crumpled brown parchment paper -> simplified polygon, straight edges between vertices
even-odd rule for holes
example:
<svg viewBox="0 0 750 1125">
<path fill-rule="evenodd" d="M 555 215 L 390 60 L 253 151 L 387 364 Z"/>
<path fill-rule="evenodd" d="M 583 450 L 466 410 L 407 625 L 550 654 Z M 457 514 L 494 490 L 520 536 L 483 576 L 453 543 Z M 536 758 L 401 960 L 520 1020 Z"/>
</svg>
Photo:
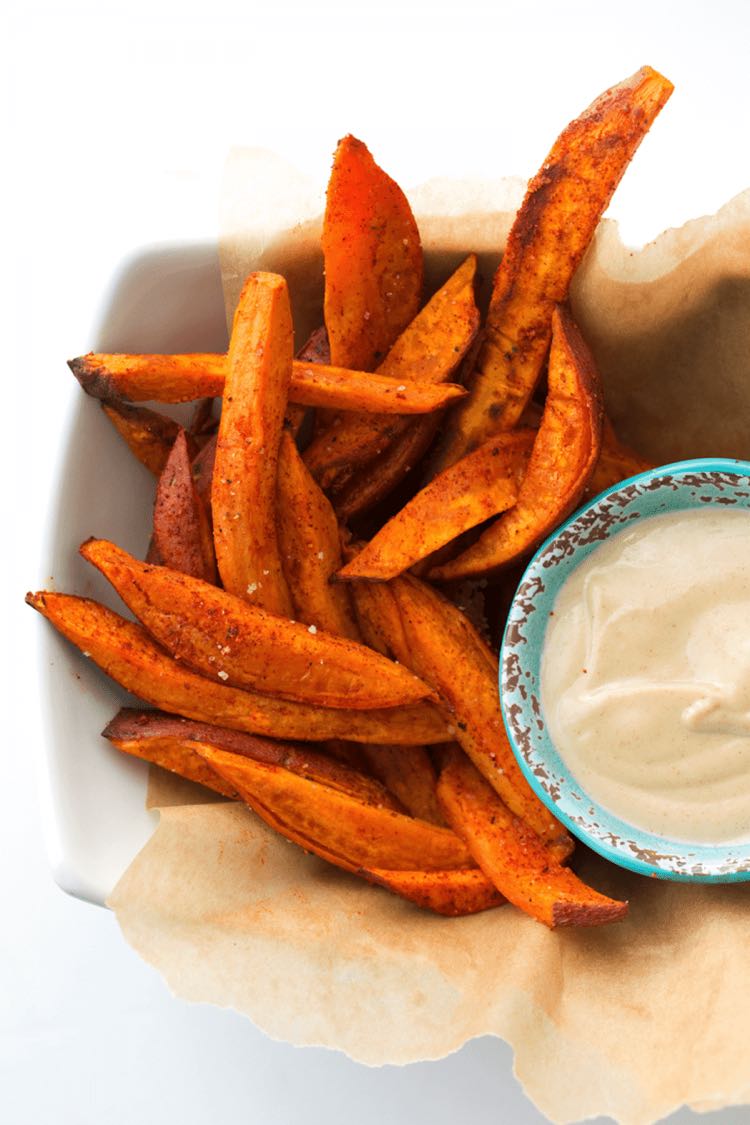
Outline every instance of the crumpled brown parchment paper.
<svg viewBox="0 0 750 1125">
<path fill-rule="evenodd" d="M 476 1035 L 496 1034 L 514 1046 L 516 1074 L 537 1106 L 555 1123 L 606 1113 L 625 1125 L 651 1123 L 684 1103 L 703 1110 L 750 1100 L 750 885 L 689 886 L 636 877 L 586 854 L 580 870 L 600 890 L 631 901 L 631 914 L 624 924 L 599 930 L 550 932 L 510 907 L 455 921 L 431 916 L 332 868 L 276 836 L 248 810 L 234 803 L 207 801 L 195 787 L 156 773 L 149 802 L 161 808 L 159 828 L 119 882 L 110 899 L 126 940 L 161 972 L 177 995 L 242 1011 L 271 1036 L 291 1043 L 334 1047 L 370 1065 L 440 1058 Z M 660 462 L 692 455 L 750 456 L 750 190 L 730 202 L 716 215 L 667 232 L 639 252 L 623 248 L 614 224 L 603 223 L 576 281 L 572 304 L 602 368 L 609 411 L 623 438 Z M 222 264 L 229 315 L 246 272 L 260 267 L 285 273 L 290 282 L 299 341 L 321 321 L 321 261 L 318 243 L 322 196 L 287 165 L 265 153 L 238 149 L 229 161 L 224 198 Z M 442 181 L 409 193 L 425 243 L 428 282 L 433 288 L 470 249 L 479 253 L 488 283 L 523 189 L 518 180 L 478 185 Z"/>
</svg>

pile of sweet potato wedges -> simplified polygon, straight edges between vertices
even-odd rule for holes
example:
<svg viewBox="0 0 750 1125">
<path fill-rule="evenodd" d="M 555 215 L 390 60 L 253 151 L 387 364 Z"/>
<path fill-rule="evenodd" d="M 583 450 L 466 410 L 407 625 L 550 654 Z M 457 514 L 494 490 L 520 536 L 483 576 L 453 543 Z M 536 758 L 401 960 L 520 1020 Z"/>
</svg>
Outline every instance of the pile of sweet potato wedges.
<svg viewBox="0 0 750 1125">
<path fill-rule="evenodd" d="M 561 134 L 529 189 L 511 230 L 483 324 L 475 300 L 476 259 L 471 253 L 424 305 L 420 234 L 406 197 L 358 140 L 348 136 L 338 145 L 328 188 L 322 243 L 325 263 L 324 322 L 295 358 L 288 285 L 279 274 L 251 273 L 241 291 L 227 355 L 85 355 L 69 364 L 85 390 L 96 397 L 133 452 L 158 477 L 151 542 L 145 562 L 107 541 L 90 539 L 80 553 L 104 574 L 137 620 L 132 622 L 90 599 L 48 591 L 28 595 L 28 602 L 117 682 L 157 710 L 122 710 L 103 732 L 114 746 L 245 803 L 286 838 L 343 869 L 439 913 L 458 916 L 510 902 L 545 924 L 598 924 L 623 918 L 628 907 L 586 886 L 569 866 L 573 840 L 528 787 L 508 742 L 499 706 L 497 653 L 461 606 L 473 593 L 509 589 L 518 566 L 584 497 L 641 469 L 644 463 L 620 444 L 605 418 L 596 366 L 566 304 L 570 283 L 629 160 L 672 90 L 669 82 L 647 67 L 604 94 Z M 193 401 L 198 403 L 188 428 L 141 404 Z"/>
</svg>

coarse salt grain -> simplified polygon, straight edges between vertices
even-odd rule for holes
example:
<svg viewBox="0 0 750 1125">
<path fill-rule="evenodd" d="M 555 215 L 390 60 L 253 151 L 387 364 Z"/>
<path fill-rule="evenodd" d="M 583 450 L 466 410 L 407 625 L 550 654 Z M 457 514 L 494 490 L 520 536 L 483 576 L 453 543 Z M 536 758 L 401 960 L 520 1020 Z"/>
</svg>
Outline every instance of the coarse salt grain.
<svg viewBox="0 0 750 1125">
<path fill-rule="evenodd" d="M 258 583 L 252 583 L 247 586 L 247 593 L 250 595 L 254 595 L 258 587 Z"/>
<path fill-rule="evenodd" d="M 317 634 L 317 627 L 313 624 L 312 624 L 308 626 L 308 632 L 312 634 Z"/>
<path fill-rule="evenodd" d="M 319 560 L 323 560 L 325 556 L 325 552 L 322 550 L 317 553 L 317 556 Z"/>
<path fill-rule="evenodd" d="M 217 674 L 222 681 L 226 681 L 229 677 L 227 672 L 223 670 L 219 670 Z"/>
</svg>

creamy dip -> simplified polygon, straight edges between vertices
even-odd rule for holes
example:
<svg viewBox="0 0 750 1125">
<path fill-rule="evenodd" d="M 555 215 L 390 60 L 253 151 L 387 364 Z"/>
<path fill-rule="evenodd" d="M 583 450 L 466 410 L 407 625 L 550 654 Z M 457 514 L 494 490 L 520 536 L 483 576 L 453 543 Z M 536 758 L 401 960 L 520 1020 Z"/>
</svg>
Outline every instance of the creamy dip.
<svg viewBox="0 0 750 1125">
<path fill-rule="evenodd" d="M 550 737 L 579 784 L 591 797 L 626 821 L 653 832 L 688 842 L 721 842 L 750 839 L 750 511 L 713 507 L 640 519 L 595 549 L 563 584 L 548 625 L 542 657 L 541 682 L 542 703 Z"/>
</svg>

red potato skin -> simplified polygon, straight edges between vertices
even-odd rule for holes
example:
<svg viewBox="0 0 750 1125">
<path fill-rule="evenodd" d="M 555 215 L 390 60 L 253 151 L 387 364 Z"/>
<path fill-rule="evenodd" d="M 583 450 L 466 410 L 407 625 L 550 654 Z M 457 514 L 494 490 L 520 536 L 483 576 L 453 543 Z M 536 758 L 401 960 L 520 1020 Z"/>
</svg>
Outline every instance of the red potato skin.
<svg viewBox="0 0 750 1125">
<path fill-rule="evenodd" d="M 158 482 L 154 508 L 152 545 L 157 555 L 150 560 L 215 585 L 217 575 L 210 524 L 204 504 L 193 483 L 189 453 L 185 433 L 180 430 Z"/>
</svg>

